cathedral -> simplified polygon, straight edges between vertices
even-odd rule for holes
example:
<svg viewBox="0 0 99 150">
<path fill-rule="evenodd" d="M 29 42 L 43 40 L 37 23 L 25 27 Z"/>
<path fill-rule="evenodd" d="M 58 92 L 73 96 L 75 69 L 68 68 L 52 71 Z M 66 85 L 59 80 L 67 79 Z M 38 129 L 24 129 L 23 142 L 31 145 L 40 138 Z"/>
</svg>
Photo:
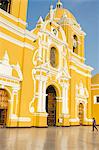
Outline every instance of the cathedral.
<svg viewBox="0 0 99 150">
<path fill-rule="evenodd" d="M 91 73 L 93 68 L 85 64 L 84 45 L 85 37 L 86 33 L 82 29 L 80 25 L 75 18 L 71 12 L 64 8 L 62 1 L 58 0 L 55 9 L 51 4 L 49 12 L 44 19 L 40 16 L 35 28 L 30 31 L 26 29 L 27 24 L 26 19 L 28 0 L 0 0 L 0 125 L 7 127 L 40 127 L 55 126 L 59 126 L 66 127 L 64 126 L 83 125 L 91 125 L 93 114 L 99 122 L 99 118 L 97 115 L 98 111 L 99 95 L 99 76 L 92 79 Z"/>
</svg>

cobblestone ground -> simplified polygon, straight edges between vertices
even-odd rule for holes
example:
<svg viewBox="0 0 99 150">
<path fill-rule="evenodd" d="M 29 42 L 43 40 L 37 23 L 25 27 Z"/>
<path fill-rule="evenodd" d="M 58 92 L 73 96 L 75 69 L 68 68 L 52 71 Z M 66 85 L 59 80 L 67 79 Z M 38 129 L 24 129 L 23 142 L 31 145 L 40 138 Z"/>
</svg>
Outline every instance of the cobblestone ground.
<svg viewBox="0 0 99 150">
<path fill-rule="evenodd" d="M 0 128 L 0 150 L 99 150 L 99 132 L 95 131 L 93 133 L 92 128 L 93 127 L 87 126 L 82 127 L 80 126 L 78 127 L 63 127 L 65 128 L 59 127 L 40 128 Z M 99 127 L 98 128 L 99 130 Z"/>
</svg>

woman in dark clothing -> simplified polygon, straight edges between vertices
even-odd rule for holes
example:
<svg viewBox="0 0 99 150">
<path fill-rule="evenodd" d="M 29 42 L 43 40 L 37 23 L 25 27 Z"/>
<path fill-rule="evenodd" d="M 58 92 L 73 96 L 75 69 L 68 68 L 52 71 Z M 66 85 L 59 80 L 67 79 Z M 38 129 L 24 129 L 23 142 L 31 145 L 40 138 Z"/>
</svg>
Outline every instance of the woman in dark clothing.
<svg viewBox="0 0 99 150">
<path fill-rule="evenodd" d="M 94 117 L 93 120 L 93 130 L 94 132 L 94 128 L 98 131 L 97 127 L 96 126 L 96 121 Z"/>
</svg>

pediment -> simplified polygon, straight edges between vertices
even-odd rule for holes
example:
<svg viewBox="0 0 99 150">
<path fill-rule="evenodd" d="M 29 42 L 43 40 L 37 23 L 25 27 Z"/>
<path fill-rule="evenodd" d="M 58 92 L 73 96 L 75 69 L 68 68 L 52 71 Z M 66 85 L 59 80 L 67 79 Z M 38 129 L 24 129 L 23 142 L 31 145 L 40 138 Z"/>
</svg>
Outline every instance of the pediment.
<svg viewBox="0 0 99 150">
<path fill-rule="evenodd" d="M 2 60 L 0 60 L 0 76 L 2 76 L 2 75 L 8 78 L 12 78 L 13 77 L 18 78 L 21 82 L 23 78 L 22 76 L 22 73 L 20 67 L 18 63 L 15 65 L 11 65 L 9 62 L 9 57 L 7 52 L 6 50 L 4 56 Z M 13 71 L 14 69 L 17 73 L 17 76 L 13 76 Z"/>
</svg>

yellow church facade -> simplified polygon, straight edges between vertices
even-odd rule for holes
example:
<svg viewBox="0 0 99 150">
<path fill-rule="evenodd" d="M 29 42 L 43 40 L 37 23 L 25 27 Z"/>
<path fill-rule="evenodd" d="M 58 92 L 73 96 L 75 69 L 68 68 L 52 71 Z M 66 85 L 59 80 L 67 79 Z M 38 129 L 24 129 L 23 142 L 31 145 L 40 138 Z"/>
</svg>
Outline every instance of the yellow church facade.
<svg viewBox="0 0 99 150">
<path fill-rule="evenodd" d="M 99 112 L 99 74 L 96 74 L 96 75 L 92 77 L 91 84 L 91 94 L 92 98 L 91 96 L 92 102 L 92 112 L 93 116 L 96 120 L 97 121 L 97 125 L 99 125 L 99 114 L 98 116 Z"/>
<path fill-rule="evenodd" d="M 36 127 L 59 126 L 82 125 L 90 125 L 92 121 L 92 108 L 93 102 L 91 99 L 91 71 L 94 69 L 85 64 L 84 49 L 84 45 L 85 33 L 80 26 L 73 15 L 66 9 L 63 8 L 63 4 L 59 1 L 57 2 L 55 10 L 52 5 L 48 14 L 44 20 L 40 17 L 35 28 L 31 31 L 26 30 L 26 17 L 28 0 L 23 0 L 15 1 L 17 0 L 12 0 L 5 3 L 0 2 L 0 124 L 9 127 Z"/>
</svg>

